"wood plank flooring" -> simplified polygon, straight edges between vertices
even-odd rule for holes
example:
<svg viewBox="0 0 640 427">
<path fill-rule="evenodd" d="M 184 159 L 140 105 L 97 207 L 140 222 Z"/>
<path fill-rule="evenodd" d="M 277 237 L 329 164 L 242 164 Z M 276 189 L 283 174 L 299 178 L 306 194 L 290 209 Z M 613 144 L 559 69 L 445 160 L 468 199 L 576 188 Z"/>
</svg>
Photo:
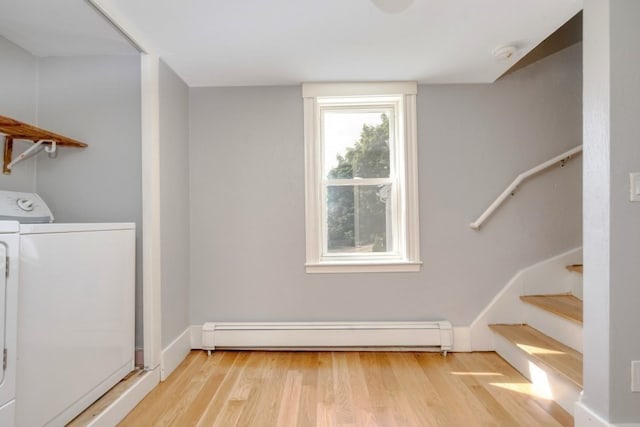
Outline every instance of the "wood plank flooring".
<svg viewBox="0 0 640 427">
<path fill-rule="evenodd" d="M 438 353 L 390 352 L 244 352 L 217 351 L 208 357 L 205 351 L 193 351 L 166 381 L 153 390 L 123 421 L 119 426 L 224 426 L 288 427 L 301 426 L 397 427 L 516 426 L 573 426 L 573 418 L 555 403 L 537 396 L 531 384 L 495 353 L 451 353 L 445 357 Z"/>
</svg>

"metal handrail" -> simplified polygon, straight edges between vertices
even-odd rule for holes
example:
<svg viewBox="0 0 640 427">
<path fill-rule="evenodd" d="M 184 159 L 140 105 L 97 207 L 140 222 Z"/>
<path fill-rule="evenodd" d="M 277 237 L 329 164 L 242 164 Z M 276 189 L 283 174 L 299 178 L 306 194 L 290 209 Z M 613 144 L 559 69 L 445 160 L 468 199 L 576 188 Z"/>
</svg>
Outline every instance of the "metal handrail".
<svg viewBox="0 0 640 427">
<path fill-rule="evenodd" d="M 555 157 L 518 175 L 515 179 L 482 214 L 478 218 L 476 221 L 470 224 L 471 228 L 478 230 L 488 217 L 492 215 L 495 210 L 511 195 L 513 195 L 518 186 L 526 179 L 546 169 L 559 163 L 563 166 L 568 161 L 576 154 L 582 151 L 582 144 L 571 149 L 566 152 Z"/>
</svg>

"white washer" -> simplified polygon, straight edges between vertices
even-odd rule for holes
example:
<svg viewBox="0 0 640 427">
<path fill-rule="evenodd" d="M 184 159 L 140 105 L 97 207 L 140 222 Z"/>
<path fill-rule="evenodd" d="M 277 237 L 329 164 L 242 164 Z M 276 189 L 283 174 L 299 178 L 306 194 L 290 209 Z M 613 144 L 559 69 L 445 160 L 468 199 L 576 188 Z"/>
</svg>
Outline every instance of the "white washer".
<svg viewBox="0 0 640 427">
<path fill-rule="evenodd" d="M 0 343 L 2 363 L 0 375 L 0 426 L 15 426 L 16 365 L 17 346 L 16 342 L 17 330 L 18 287 L 19 245 L 19 223 L 14 221 L 0 221 Z"/>
</svg>

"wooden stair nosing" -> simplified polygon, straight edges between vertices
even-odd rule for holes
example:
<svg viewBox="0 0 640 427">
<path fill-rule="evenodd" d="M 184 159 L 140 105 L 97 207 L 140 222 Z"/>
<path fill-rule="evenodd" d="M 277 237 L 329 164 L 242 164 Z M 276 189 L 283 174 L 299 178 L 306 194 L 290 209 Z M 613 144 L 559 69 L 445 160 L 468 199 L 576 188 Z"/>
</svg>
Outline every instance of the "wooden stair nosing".
<svg viewBox="0 0 640 427">
<path fill-rule="evenodd" d="M 521 296 L 520 299 L 524 302 L 535 306 L 549 312 L 582 325 L 583 323 L 583 304 L 581 300 L 570 294 L 555 294 L 551 295 L 529 295 Z"/>
<path fill-rule="evenodd" d="M 583 264 L 574 264 L 570 265 L 567 265 L 566 268 L 568 271 L 583 274 Z"/>
<path fill-rule="evenodd" d="M 583 375 L 582 371 L 583 361 L 582 354 L 560 342 L 525 324 L 512 325 L 498 324 L 489 325 L 490 329 L 511 342 L 523 352 L 527 354 L 533 359 L 548 367 L 569 380 L 581 389 L 583 388 Z M 543 350 L 539 353 L 527 351 L 526 347 L 537 348 Z"/>
</svg>

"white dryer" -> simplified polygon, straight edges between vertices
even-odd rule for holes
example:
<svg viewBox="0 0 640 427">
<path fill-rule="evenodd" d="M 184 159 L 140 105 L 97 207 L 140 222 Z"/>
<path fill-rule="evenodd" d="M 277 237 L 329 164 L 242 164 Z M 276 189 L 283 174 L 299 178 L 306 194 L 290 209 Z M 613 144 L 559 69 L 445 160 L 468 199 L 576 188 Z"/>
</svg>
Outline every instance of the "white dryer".
<svg viewBox="0 0 640 427">
<path fill-rule="evenodd" d="M 14 221 L 0 221 L 0 345 L 2 361 L 2 369 L 0 373 L 0 426 L 15 426 L 16 368 L 17 339 L 18 275 L 19 261 L 18 257 L 19 247 L 19 224 Z"/>
<path fill-rule="evenodd" d="M 18 353 L 16 399 L 16 427 L 63 426 L 79 414 L 134 369 L 135 289 L 135 225 L 130 223 L 55 224 L 20 224 L 20 278 L 18 326 Z"/>
<path fill-rule="evenodd" d="M 0 319 L 0 337 L 5 343 L 7 369 L 0 373 L 0 426 L 32 427 L 45 426 L 63 426 L 80 413 L 134 368 L 135 290 L 135 223 L 52 223 L 53 217 L 43 200 L 35 194 L 0 191 L 0 265 L 8 253 L 8 277 L 1 270 L 0 307 L 7 307 Z"/>
</svg>

